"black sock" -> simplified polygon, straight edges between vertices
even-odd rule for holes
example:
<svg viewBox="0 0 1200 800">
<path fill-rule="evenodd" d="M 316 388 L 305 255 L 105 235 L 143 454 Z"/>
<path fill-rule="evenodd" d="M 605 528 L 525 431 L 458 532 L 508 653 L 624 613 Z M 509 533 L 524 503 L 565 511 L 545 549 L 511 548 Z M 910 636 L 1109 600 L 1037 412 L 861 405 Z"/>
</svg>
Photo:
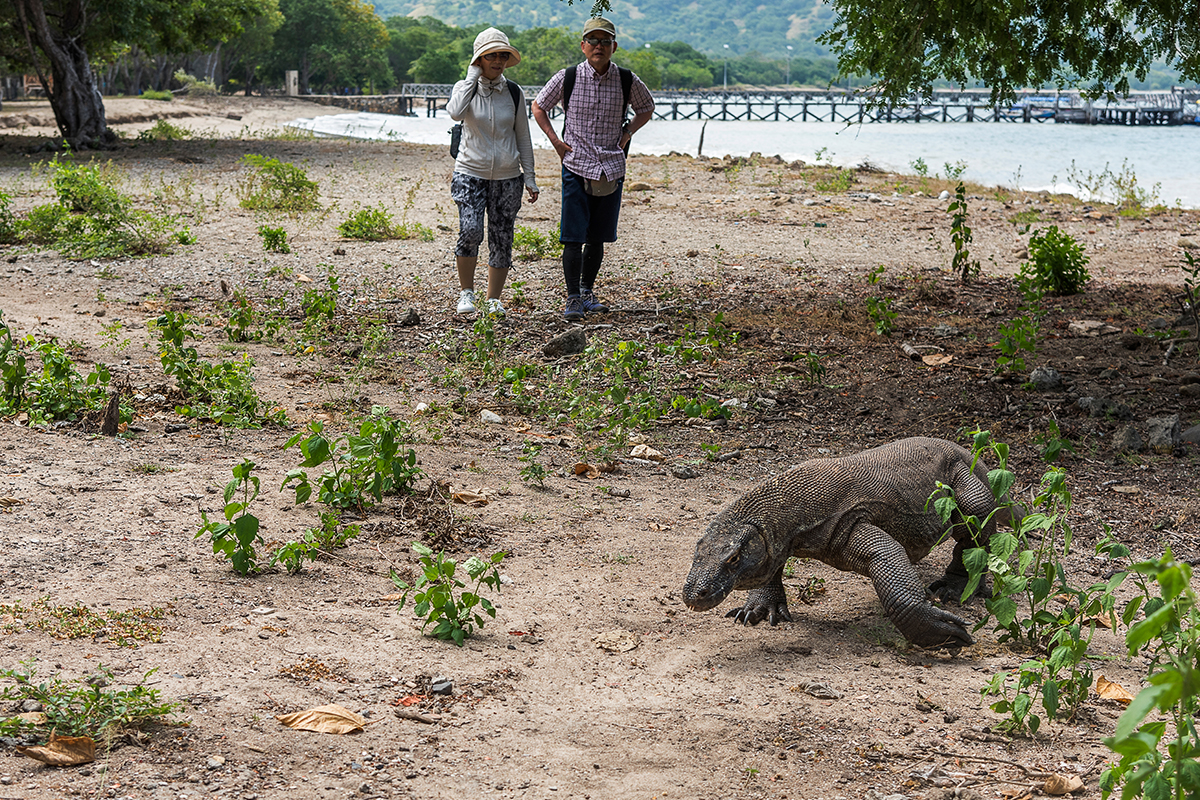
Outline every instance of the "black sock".
<svg viewBox="0 0 1200 800">
<path fill-rule="evenodd" d="M 562 261 L 567 296 L 580 295 L 580 283 L 583 264 L 583 243 L 565 242 L 564 247 Z"/>
<path fill-rule="evenodd" d="M 604 253 L 604 245 L 601 241 L 584 245 L 583 252 L 581 281 L 583 289 L 589 292 L 593 291 L 596 279 L 600 268 Z"/>
</svg>

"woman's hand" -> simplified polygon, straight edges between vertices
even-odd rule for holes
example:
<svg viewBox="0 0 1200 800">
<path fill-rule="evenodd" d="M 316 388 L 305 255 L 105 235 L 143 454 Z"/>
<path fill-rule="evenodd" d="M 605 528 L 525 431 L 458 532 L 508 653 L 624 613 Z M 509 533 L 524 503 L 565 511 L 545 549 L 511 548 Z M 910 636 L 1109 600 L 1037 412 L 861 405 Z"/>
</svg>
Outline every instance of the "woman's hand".
<svg viewBox="0 0 1200 800">
<path fill-rule="evenodd" d="M 536 202 L 540 193 L 538 190 L 527 187 L 526 188 L 528 195 L 528 200 L 527 202 L 531 204 Z"/>
</svg>

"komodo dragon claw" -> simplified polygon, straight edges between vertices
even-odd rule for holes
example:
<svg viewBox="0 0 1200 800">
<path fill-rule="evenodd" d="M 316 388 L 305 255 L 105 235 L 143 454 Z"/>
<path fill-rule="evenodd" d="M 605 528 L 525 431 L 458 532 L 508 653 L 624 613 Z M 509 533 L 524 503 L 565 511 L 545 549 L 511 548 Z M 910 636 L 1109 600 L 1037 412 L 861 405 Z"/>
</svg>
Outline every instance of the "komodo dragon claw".
<svg viewBox="0 0 1200 800">
<path fill-rule="evenodd" d="M 786 595 L 783 587 L 766 586 L 750 592 L 744 606 L 730 611 L 725 616 L 740 624 L 754 626 L 765 620 L 773 627 L 782 621 L 787 622 L 794 621 L 787 607 Z"/>
</svg>

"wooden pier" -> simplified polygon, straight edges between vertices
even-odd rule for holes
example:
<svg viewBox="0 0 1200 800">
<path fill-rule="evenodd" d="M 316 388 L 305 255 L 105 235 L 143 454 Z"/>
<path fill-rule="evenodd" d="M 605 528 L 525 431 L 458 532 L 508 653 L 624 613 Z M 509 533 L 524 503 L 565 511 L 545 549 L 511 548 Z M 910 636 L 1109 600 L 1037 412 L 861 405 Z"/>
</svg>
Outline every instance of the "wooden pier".
<svg viewBox="0 0 1200 800">
<path fill-rule="evenodd" d="M 1085 100 L 1076 92 L 1022 92 L 1012 105 L 990 105 L 988 90 L 939 90 L 922 103 L 899 107 L 876 107 L 847 90 L 730 90 L 654 91 L 656 120 L 685 120 L 834 122 L 842 124 L 952 122 L 1043 122 L 1126 125 L 1130 126 L 1200 124 L 1200 90 L 1175 89 L 1167 92 L 1135 92 L 1114 102 Z M 406 84 L 399 95 L 353 96 L 310 96 L 315 101 L 361 111 L 392 113 L 414 116 L 423 108 L 426 117 L 436 117 L 449 98 L 453 84 Z M 537 94 L 538 87 L 525 87 L 527 102 Z M 559 117 L 561 108 L 550 109 L 551 118 Z"/>
</svg>

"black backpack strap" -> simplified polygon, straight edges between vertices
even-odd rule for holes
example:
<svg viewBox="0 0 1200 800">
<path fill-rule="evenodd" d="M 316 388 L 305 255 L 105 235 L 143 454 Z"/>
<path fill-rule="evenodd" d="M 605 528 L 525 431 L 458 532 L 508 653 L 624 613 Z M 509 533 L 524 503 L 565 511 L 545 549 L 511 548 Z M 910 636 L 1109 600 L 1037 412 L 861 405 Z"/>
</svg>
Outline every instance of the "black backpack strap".
<svg viewBox="0 0 1200 800">
<path fill-rule="evenodd" d="M 622 121 L 627 115 L 630 101 L 633 77 L 632 71 L 622 67 L 618 67 L 623 96 L 623 103 Z"/>
<path fill-rule="evenodd" d="M 564 121 L 570 98 L 573 92 L 576 81 L 578 65 L 565 70 L 563 89 L 563 93 L 561 102 L 564 110 Z"/>
<path fill-rule="evenodd" d="M 510 80 L 506 82 L 516 110 L 520 114 L 522 104 L 521 101 L 521 90 L 519 86 Z"/>
</svg>

